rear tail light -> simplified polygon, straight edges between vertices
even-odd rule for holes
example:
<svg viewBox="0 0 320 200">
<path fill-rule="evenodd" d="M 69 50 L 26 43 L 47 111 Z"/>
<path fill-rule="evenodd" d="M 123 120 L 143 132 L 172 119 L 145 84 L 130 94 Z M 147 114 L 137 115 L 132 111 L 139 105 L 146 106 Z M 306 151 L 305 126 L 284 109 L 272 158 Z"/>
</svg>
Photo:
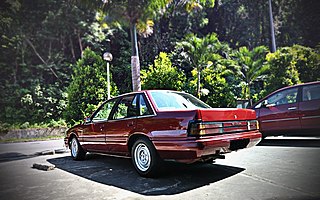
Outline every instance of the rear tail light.
<svg viewBox="0 0 320 200">
<path fill-rule="evenodd" d="M 247 122 L 248 130 L 259 130 L 259 124 L 258 120 L 252 120 Z"/>
<path fill-rule="evenodd" d="M 195 121 L 190 121 L 188 127 L 188 132 L 190 136 L 197 136 L 215 134 L 219 134 L 223 133 L 223 123 L 221 122 L 203 122 L 199 120 L 193 120 Z"/>
<path fill-rule="evenodd" d="M 257 120 L 243 121 L 235 121 L 215 122 L 204 122 L 200 120 L 193 120 L 189 122 L 188 129 L 188 135 L 191 136 L 215 135 L 237 132 L 241 132 L 253 130 L 258 130 L 259 128 L 259 124 Z"/>
<path fill-rule="evenodd" d="M 204 125 L 203 126 L 202 121 L 198 120 L 193 120 L 195 121 L 190 121 L 188 127 L 188 134 L 191 136 L 196 136 L 203 135 L 205 134 Z"/>
</svg>

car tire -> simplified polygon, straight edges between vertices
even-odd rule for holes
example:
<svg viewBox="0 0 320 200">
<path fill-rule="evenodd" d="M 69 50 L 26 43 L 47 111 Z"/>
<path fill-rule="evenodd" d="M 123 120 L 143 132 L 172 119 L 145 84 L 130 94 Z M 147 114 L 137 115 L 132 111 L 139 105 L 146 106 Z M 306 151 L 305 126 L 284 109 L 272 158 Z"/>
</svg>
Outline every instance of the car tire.
<svg viewBox="0 0 320 200">
<path fill-rule="evenodd" d="M 152 143 L 148 139 L 144 138 L 140 138 L 134 142 L 133 146 L 131 150 L 131 155 L 133 164 L 136 170 L 139 174 L 140 176 L 147 177 L 155 177 L 160 171 L 160 169 L 162 165 L 162 161 Z"/>
<path fill-rule="evenodd" d="M 76 137 L 73 137 L 71 140 L 70 144 L 70 148 L 71 156 L 73 160 L 84 160 L 85 158 L 86 153 L 82 147 L 81 146 L 79 142 Z"/>
</svg>

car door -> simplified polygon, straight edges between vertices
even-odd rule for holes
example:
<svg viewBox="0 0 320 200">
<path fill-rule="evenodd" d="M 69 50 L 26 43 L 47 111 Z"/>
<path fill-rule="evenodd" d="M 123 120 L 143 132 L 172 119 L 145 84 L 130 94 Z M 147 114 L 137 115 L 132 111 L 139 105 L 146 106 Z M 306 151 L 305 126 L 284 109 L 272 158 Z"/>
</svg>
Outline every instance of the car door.
<svg viewBox="0 0 320 200">
<path fill-rule="evenodd" d="M 266 132 L 270 132 L 274 131 L 285 132 L 299 129 L 301 128 L 299 116 L 298 90 L 298 86 L 293 88 L 289 88 L 278 92 L 274 94 L 267 98 L 267 103 L 259 109 L 259 118 L 261 127 L 261 131 Z"/>
<path fill-rule="evenodd" d="M 126 155 L 128 154 L 127 141 L 129 134 L 133 132 L 136 127 L 136 119 L 138 114 L 137 97 L 138 94 L 133 94 L 131 95 L 125 96 L 120 99 L 112 112 L 111 116 L 110 116 L 108 121 L 103 128 L 106 138 L 106 142 L 107 152 L 112 153 L 110 154 Z"/>
<path fill-rule="evenodd" d="M 83 143 L 85 149 L 90 150 L 88 151 L 105 152 L 106 150 L 106 142 L 104 128 L 105 128 L 108 121 L 109 116 L 114 106 L 117 101 L 117 99 L 113 99 L 113 100 L 108 101 L 101 105 L 88 121 L 88 123 L 86 123 L 87 128 L 83 131 L 82 136 L 82 145 Z"/>
<path fill-rule="evenodd" d="M 307 130 L 320 130 L 320 82 L 316 84 L 306 85 L 302 87 L 302 100 L 299 104 L 299 108 L 301 115 L 301 128 Z"/>
</svg>

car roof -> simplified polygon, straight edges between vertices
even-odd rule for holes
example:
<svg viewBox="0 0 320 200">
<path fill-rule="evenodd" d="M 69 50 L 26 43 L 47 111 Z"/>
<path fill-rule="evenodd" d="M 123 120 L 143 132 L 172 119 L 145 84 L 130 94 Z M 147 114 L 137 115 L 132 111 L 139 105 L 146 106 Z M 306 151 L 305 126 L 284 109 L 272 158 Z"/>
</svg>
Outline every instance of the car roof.
<svg viewBox="0 0 320 200">
<path fill-rule="evenodd" d="M 110 99 L 110 100 L 113 99 L 124 96 L 133 94 L 144 93 L 148 93 L 154 91 L 166 91 L 173 92 L 186 93 L 182 91 L 169 90 L 167 89 L 150 89 L 148 90 L 144 90 L 131 92 L 125 93 L 115 96 L 111 98 Z"/>
</svg>

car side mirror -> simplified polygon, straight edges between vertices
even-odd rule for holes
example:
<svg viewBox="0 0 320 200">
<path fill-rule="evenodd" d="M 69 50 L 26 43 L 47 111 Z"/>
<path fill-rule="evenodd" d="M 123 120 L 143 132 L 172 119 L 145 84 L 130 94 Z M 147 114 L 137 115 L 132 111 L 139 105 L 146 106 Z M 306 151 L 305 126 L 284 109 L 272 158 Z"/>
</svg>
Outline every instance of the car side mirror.
<svg viewBox="0 0 320 200">
<path fill-rule="evenodd" d="M 261 106 L 264 107 L 266 107 L 268 104 L 268 100 L 265 100 L 261 102 Z"/>
<path fill-rule="evenodd" d="M 266 99 L 264 102 L 265 107 L 267 107 L 267 108 L 275 106 L 277 104 L 271 103 L 269 103 Z"/>
<path fill-rule="evenodd" d="M 270 104 L 269 105 L 268 100 L 264 100 L 262 103 L 262 106 L 267 108 L 275 106 L 275 104 Z"/>
</svg>

